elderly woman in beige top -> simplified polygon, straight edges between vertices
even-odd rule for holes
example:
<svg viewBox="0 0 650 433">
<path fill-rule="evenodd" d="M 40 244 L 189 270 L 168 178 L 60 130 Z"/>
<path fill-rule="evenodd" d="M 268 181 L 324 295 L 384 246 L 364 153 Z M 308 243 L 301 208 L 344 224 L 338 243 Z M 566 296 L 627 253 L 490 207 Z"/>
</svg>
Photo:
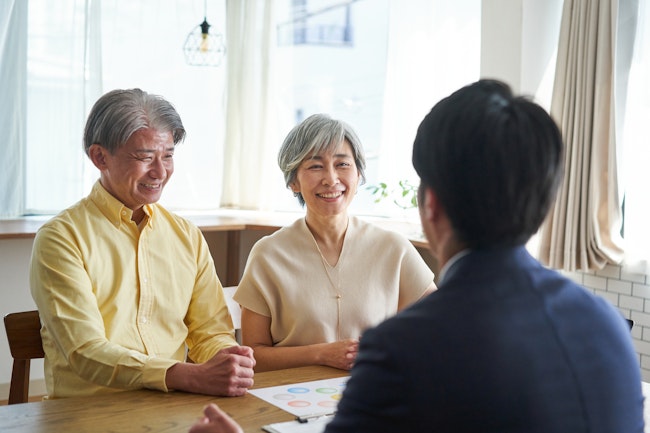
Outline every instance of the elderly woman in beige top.
<svg viewBox="0 0 650 433">
<path fill-rule="evenodd" d="M 253 348 L 257 363 L 254 370 L 262 371 L 310 365 L 326 365 L 342 369 L 351 369 L 357 353 L 358 340 L 365 329 L 375 325 L 434 290 L 434 275 L 408 240 L 398 234 L 380 228 L 348 214 L 348 208 L 364 178 L 365 158 L 359 139 L 349 125 L 321 114 L 311 116 L 295 127 L 287 136 L 279 152 L 278 161 L 287 185 L 306 209 L 305 217 L 258 241 L 252 249 L 241 281 L 234 298 L 242 307 L 242 343 Z"/>
</svg>

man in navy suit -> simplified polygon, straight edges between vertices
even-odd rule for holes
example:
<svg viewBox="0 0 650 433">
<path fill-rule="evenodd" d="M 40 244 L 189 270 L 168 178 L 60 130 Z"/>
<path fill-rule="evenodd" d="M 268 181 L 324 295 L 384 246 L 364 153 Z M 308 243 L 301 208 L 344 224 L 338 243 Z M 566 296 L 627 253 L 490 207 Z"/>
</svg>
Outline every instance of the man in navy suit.
<svg viewBox="0 0 650 433">
<path fill-rule="evenodd" d="M 413 148 L 413 164 L 420 178 L 419 203 L 422 224 L 432 252 L 442 266 L 436 292 L 361 336 L 359 354 L 333 421 L 327 426 L 326 433 L 353 432 L 448 432 L 641 433 L 644 427 L 640 369 L 626 322 L 612 305 L 531 258 L 524 245 L 538 229 L 553 202 L 562 174 L 563 148 L 560 132 L 548 114 L 539 106 L 524 98 L 514 96 L 504 83 L 484 79 L 459 90 L 437 104 L 420 124 Z"/>
<path fill-rule="evenodd" d="M 524 245 L 544 221 L 562 177 L 563 151 L 561 133 L 543 108 L 524 98 L 514 96 L 505 84 L 492 80 L 483 80 L 462 88 L 437 104 L 421 123 L 413 147 L 413 164 L 420 178 L 419 203 L 422 224 L 432 252 L 442 266 L 437 291 L 362 335 L 359 353 L 334 419 L 327 426 L 326 433 L 510 432 L 569 433 L 642 433 L 644 428 L 640 370 L 627 325 L 617 310 L 610 304 L 552 270 L 547 269 L 529 255 Z M 214 406 L 191 432 L 235 432 L 236 425 Z"/>
</svg>

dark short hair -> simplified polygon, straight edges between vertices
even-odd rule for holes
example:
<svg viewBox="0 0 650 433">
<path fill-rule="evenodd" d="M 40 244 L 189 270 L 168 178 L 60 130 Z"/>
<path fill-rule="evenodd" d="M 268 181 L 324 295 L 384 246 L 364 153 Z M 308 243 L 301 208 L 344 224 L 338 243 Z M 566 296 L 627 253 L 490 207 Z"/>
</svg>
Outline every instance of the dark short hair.
<svg viewBox="0 0 650 433">
<path fill-rule="evenodd" d="M 340 120 L 333 119 L 326 114 L 313 114 L 294 127 L 287 135 L 278 153 L 278 164 L 284 175 L 285 184 L 288 188 L 296 179 L 298 168 L 303 161 L 321 152 L 336 149 L 345 139 L 350 143 L 356 167 L 359 173 L 362 183 L 365 182 L 365 153 L 358 136 L 350 125 Z M 295 193 L 302 207 L 305 203 L 304 199 L 300 193 Z"/>
<path fill-rule="evenodd" d="M 525 243 L 540 227 L 555 197 L 563 173 L 563 143 L 559 128 L 544 109 L 526 97 L 514 96 L 508 85 L 499 81 L 485 79 L 461 88 L 435 105 L 420 124 L 414 143 L 412 159 L 413 165 L 421 180 L 421 187 L 429 187 L 436 193 L 449 218 L 458 240 L 470 248 L 519 245 Z"/>
<path fill-rule="evenodd" d="M 109 92 L 100 97 L 93 106 L 88 116 L 85 128 L 83 141 L 86 154 L 92 144 L 98 144 L 105 148 L 112 154 L 121 146 L 137 131 L 143 129 L 152 129 L 171 132 L 175 146 L 185 138 L 185 130 L 179 115 L 173 105 L 160 96 L 147 93 L 137 88 L 128 90 L 117 89 Z"/>
</svg>

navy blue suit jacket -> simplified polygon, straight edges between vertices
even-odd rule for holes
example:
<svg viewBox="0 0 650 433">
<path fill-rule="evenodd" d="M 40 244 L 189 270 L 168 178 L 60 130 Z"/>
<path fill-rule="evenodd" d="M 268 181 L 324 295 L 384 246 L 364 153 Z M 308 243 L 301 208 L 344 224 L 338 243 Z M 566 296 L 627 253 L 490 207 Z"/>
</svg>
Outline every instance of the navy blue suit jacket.
<svg viewBox="0 0 650 433">
<path fill-rule="evenodd" d="M 396 433 L 441 432 L 459 433 L 466 432 L 622 433 L 643 431 L 643 399 L 639 366 L 626 322 L 612 305 L 554 271 L 546 269 L 527 253 L 524 247 L 471 252 L 450 267 L 437 291 L 363 335 L 357 360 L 334 419 L 326 428 L 327 433 L 350 432 Z"/>
</svg>

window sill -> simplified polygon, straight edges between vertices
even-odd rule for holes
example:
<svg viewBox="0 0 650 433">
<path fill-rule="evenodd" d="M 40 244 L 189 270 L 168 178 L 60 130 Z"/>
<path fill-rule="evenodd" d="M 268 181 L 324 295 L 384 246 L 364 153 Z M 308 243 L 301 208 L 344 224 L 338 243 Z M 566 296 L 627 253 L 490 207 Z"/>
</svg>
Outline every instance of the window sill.
<svg viewBox="0 0 650 433">
<path fill-rule="evenodd" d="M 245 210 L 223 209 L 219 209 L 211 211 L 191 212 L 176 212 L 193 222 L 204 232 L 278 229 L 291 223 L 305 214 L 290 212 L 269 212 Z M 10 239 L 33 238 L 40 227 L 53 216 L 30 216 L 14 219 L 0 220 L 0 239 Z M 365 220 L 376 224 L 381 227 L 397 232 L 408 238 L 417 248 L 427 248 L 428 244 L 422 232 L 420 223 L 409 220 L 372 216 L 358 216 Z"/>
</svg>

